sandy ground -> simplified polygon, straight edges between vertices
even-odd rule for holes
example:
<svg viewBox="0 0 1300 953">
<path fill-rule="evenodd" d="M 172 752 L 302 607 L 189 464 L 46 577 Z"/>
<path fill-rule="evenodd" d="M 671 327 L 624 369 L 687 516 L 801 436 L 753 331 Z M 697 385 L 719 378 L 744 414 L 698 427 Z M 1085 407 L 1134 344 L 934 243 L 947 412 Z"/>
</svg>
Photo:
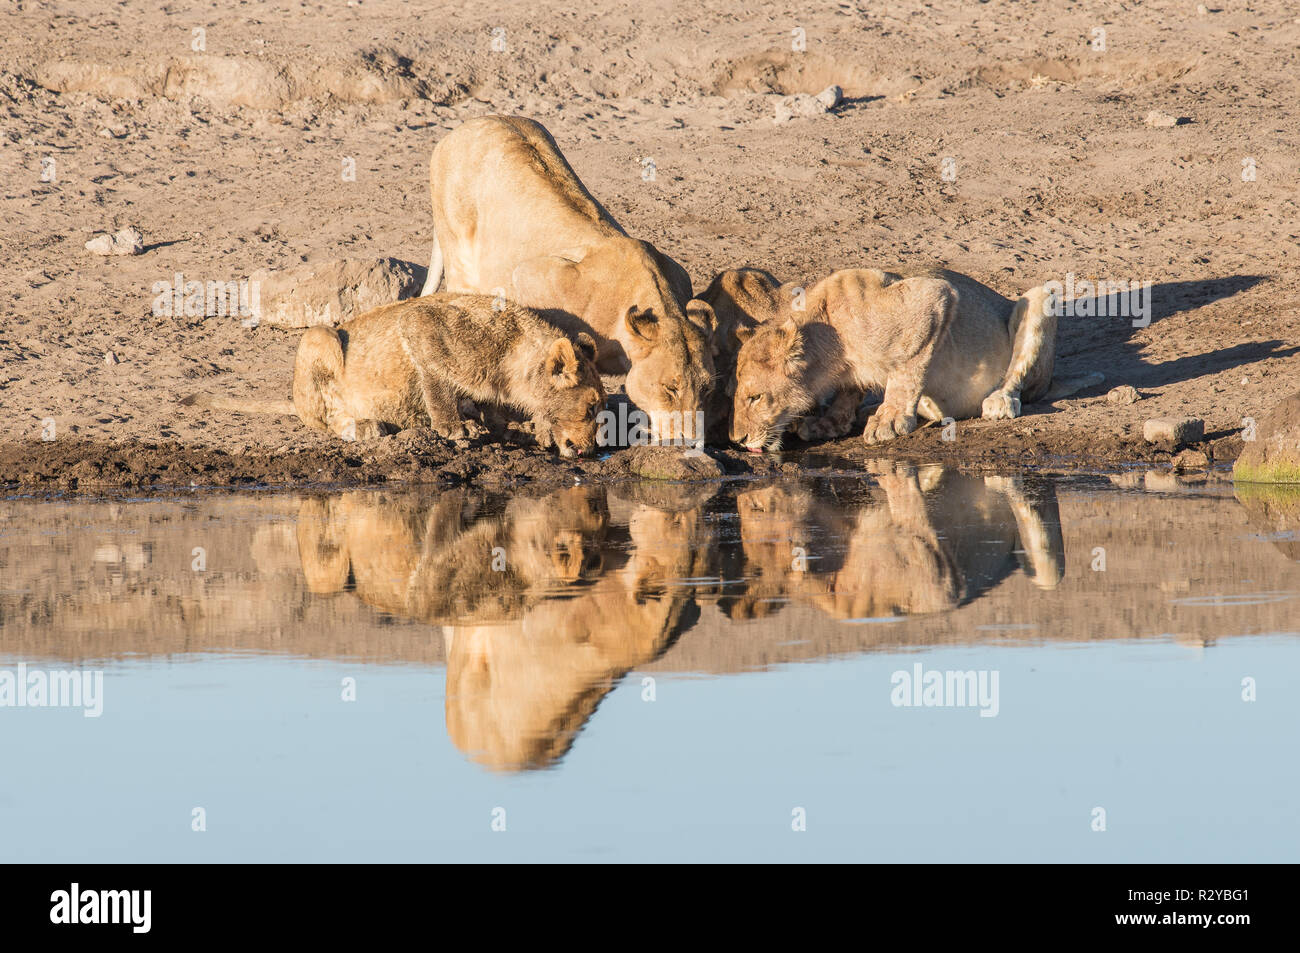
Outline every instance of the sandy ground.
<svg viewBox="0 0 1300 953">
<path fill-rule="evenodd" d="M 248 397 L 285 398 L 297 333 L 220 318 L 154 316 L 154 283 L 173 279 L 237 281 L 255 270 L 333 259 L 389 256 L 425 264 L 431 241 L 426 161 L 436 140 L 467 118 L 492 112 L 530 114 L 548 127 L 581 177 L 631 234 L 648 239 L 686 265 L 698 290 L 719 270 L 749 263 L 809 281 L 843 266 L 939 264 L 974 275 L 1009 295 L 1064 276 L 1153 282 L 1154 321 L 1140 329 L 1124 318 L 1068 317 L 1060 330 L 1059 373 L 1104 372 L 1107 384 L 1006 423 L 963 423 L 952 443 L 930 428 L 886 448 L 892 454 L 1029 463 L 1166 459 L 1141 444 L 1142 420 L 1165 415 L 1203 416 L 1213 460 L 1232 460 L 1241 423 L 1298 389 L 1300 8 L 1277 0 L 1235 4 L 1074 2 L 853 2 L 819 5 L 597 1 L 577 11 L 549 0 L 429 6 L 377 0 L 346 4 L 16 2 L 6 9 L 0 30 L 0 301 L 0 482 L 35 488 L 204 482 L 453 477 L 472 458 L 491 471 L 500 451 L 418 453 L 397 439 L 342 448 L 291 419 L 187 411 L 176 399 L 200 389 Z M 781 94 L 818 91 L 836 82 L 847 101 L 830 115 L 773 122 Z M 97 257 L 82 247 L 95 231 L 138 226 L 148 246 L 140 257 Z M 1132 384 L 1145 398 L 1129 407 L 1106 402 L 1107 388 Z M 865 452 L 856 437 L 828 449 L 848 462 Z M 1186 121 L 1168 128 L 1143 122 L 1152 109 Z M 538 451 L 533 456 L 520 472 L 552 466 Z M 727 453 L 728 470 L 755 466 Z M 588 461 L 592 473 L 619 466 Z"/>
</svg>

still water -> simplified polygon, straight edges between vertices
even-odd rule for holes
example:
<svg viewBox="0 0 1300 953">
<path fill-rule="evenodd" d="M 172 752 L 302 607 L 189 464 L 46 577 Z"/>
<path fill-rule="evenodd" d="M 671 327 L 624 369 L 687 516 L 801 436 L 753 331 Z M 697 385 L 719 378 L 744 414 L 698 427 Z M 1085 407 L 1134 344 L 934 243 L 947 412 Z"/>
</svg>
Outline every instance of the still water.
<svg viewBox="0 0 1300 953">
<path fill-rule="evenodd" d="M 0 502 L 0 861 L 438 861 L 443 860 L 1294 861 L 1300 849 L 1296 804 L 1300 684 L 1300 541 L 1221 485 L 1183 486 L 1164 476 L 987 476 L 877 462 L 870 472 L 761 483 L 587 487 L 505 496 L 475 490 L 212 495 L 104 502 Z"/>
</svg>

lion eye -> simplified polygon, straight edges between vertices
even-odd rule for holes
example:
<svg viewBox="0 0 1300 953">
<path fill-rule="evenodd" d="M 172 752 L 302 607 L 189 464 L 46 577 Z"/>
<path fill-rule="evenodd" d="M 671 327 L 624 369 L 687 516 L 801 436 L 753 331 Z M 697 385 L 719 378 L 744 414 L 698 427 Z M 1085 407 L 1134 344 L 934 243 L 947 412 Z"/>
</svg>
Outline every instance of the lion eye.
<svg viewBox="0 0 1300 953">
<path fill-rule="evenodd" d="M 749 404 L 756 404 L 762 399 L 762 395 L 758 394 L 754 394 L 749 397 Z"/>
</svg>

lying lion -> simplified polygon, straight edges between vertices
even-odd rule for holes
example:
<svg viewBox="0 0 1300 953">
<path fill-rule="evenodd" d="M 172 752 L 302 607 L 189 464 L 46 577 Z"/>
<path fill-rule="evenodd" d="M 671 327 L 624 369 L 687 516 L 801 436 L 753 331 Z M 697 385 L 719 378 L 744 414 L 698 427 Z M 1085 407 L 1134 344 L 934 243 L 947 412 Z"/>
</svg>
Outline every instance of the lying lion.
<svg viewBox="0 0 1300 953">
<path fill-rule="evenodd" d="M 755 268 L 719 274 L 705 294 L 717 312 L 719 328 L 730 328 L 738 345 L 730 437 L 752 450 L 778 447 L 785 427 L 795 421 L 804 440 L 837 438 L 848 434 L 865 391 L 883 391 L 883 401 L 865 427 L 864 438 L 870 444 L 914 431 L 918 416 L 931 421 L 974 418 L 1007 419 L 1020 415 L 1022 403 L 1058 399 L 1104 380 L 1099 373 L 1053 382 L 1056 314 L 1046 290 L 1037 287 L 1013 302 L 971 278 L 945 270 L 923 270 L 909 276 L 868 269 L 836 271 L 804 293 Z M 804 417 L 821 403 L 828 407 L 819 417 Z"/>
<path fill-rule="evenodd" d="M 447 439 L 482 435 L 483 426 L 460 415 L 460 397 L 528 412 L 566 458 L 582 454 L 595 448 L 598 414 L 604 407 L 605 393 L 594 363 L 595 342 L 579 333 L 576 344 L 531 310 L 485 296 L 442 294 L 396 302 L 370 311 L 336 329 L 319 326 L 309 329 L 300 341 L 295 364 L 292 401 L 237 401 L 200 395 L 186 398 L 185 404 L 246 412 L 295 414 L 310 427 L 327 430 L 347 440 L 372 439 L 397 430 L 428 425 Z"/>
</svg>

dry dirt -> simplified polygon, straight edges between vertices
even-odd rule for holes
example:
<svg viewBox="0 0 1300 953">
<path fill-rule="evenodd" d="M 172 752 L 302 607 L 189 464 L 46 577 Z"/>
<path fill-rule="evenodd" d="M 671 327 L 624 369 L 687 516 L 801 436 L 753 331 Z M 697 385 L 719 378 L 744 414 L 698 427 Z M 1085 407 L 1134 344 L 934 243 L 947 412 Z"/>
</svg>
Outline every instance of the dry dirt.
<svg viewBox="0 0 1300 953">
<path fill-rule="evenodd" d="M 929 428 L 879 452 L 994 464 L 1091 465 L 1168 459 L 1141 443 L 1144 418 L 1190 414 L 1206 419 L 1206 449 L 1218 465 L 1236 456 L 1240 425 L 1298 389 L 1300 9 L 1288 1 L 1235 4 L 1074 2 L 849 2 L 820 5 L 602 0 L 586 5 L 491 1 L 421 10 L 396 0 L 286 4 L 17 2 L 0 15 L 0 302 L 0 482 L 31 492 L 156 485 L 604 478 L 628 473 L 616 457 L 569 466 L 537 451 L 481 447 L 465 453 L 420 434 L 343 447 L 289 419 L 188 411 L 176 399 L 197 390 L 276 399 L 287 397 L 297 334 L 225 317 L 154 316 L 155 282 L 236 281 L 257 270 L 335 259 L 391 256 L 423 265 L 431 243 L 426 161 L 436 140 L 467 118 L 492 112 L 528 114 L 546 124 L 583 180 L 631 234 L 648 239 L 686 265 L 698 290 L 720 269 L 749 264 L 810 281 L 838 267 L 939 264 L 977 276 L 1009 296 L 1064 275 L 1153 282 L 1153 322 L 1139 329 L 1123 318 L 1064 318 L 1057 366 L 1064 375 L 1099 369 L 1107 384 L 1006 423 L 961 423 L 955 442 Z M 831 115 L 773 122 L 781 95 L 817 92 L 835 82 L 847 98 Z M 83 247 L 95 231 L 142 230 L 144 255 L 99 258 Z M 817 451 L 818 458 L 852 462 L 866 451 L 855 438 Z M 723 453 L 731 473 L 795 465 Z M 1105 390 L 1126 383 L 1144 396 L 1130 407 L 1106 403 Z M 1169 128 L 1145 124 L 1151 110 L 1187 120 Z"/>
</svg>

